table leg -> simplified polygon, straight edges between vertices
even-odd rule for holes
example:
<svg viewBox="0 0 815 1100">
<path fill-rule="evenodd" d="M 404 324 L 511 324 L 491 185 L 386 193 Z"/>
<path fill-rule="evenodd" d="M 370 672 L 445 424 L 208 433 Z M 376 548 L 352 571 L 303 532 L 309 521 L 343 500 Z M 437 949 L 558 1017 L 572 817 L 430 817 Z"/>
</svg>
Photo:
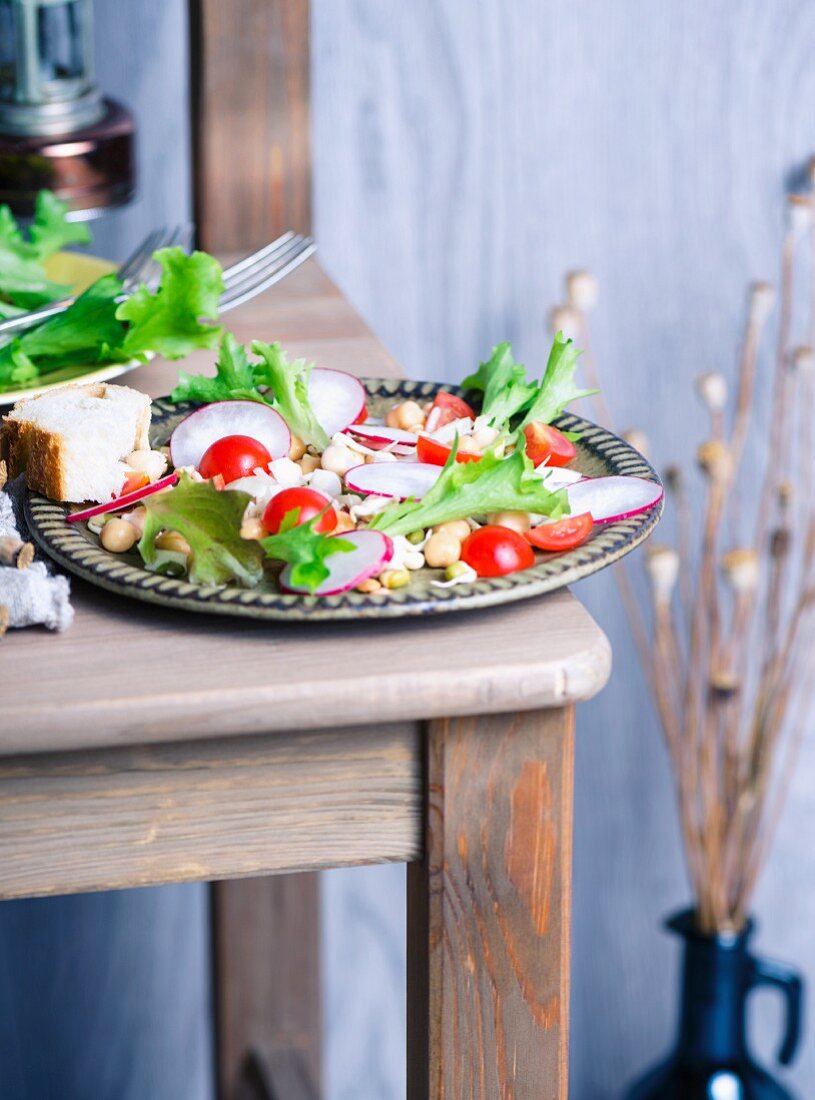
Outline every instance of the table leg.
<svg viewBox="0 0 815 1100">
<path fill-rule="evenodd" d="M 213 928 L 219 1100 L 315 1100 L 319 1094 L 320 1058 L 319 892 L 317 873 L 301 873 L 221 882 L 213 884 Z"/>
<path fill-rule="evenodd" d="M 432 721 L 426 731 L 426 848 L 423 860 L 408 867 L 408 1099 L 415 1100 L 561 1100 L 567 1096 L 573 758 L 573 709 Z"/>
</svg>

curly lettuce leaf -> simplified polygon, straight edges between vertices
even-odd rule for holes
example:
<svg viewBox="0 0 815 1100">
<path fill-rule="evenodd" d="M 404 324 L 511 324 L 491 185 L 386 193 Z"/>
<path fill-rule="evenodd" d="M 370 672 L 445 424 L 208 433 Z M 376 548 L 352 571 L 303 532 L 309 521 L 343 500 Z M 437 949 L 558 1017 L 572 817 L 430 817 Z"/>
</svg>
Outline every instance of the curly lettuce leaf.
<svg viewBox="0 0 815 1100">
<path fill-rule="evenodd" d="M 335 553 L 352 551 L 355 547 L 352 543 L 337 536 L 328 536 L 318 532 L 316 528 L 323 513 L 304 524 L 298 524 L 300 509 L 296 508 L 285 514 L 278 533 L 259 540 L 268 558 L 292 564 L 291 579 L 293 585 L 307 587 L 312 595 L 329 574 L 325 559 Z"/>
<path fill-rule="evenodd" d="M 244 539 L 239 535 L 245 509 L 252 499 L 248 494 L 234 490 L 217 490 L 211 481 L 195 482 L 186 474 L 182 474 L 179 482 L 173 489 L 147 497 L 143 501 L 146 511 L 144 531 L 137 548 L 147 565 L 155 564 L 156 558 L 155 538 L 164 530 L 175 531 L 186 539 L 191 549 L 188 565 L 188 576 L 192 582 L 207 585 L 220 585 L 234 581 L 248 588 L 256 585 L 263 576 L 262 551 L 257 541 Z"/>
<path fill-rule="evenodd" d="M 216 401 L 235 399 L 246 399 L 264 402 L 264 398 L 255 387 L 254 368 L 243 347 L 231 332 L 225 330 L 220 346 L 215 376 L 179 374 L 179 380 L 170 397 L 174 403 L 189 402 L 204 404 Z"/>
<path fill-rule="evenodd" d="M 0 349 L 0 386 L 27 382 L 51 371 L 78 365 L 92 365 L 116 359 L 115 347 L 122 339 L 125 329 L 116 318 L 117 306 L 116 301 L 123 286 L 114 274 L 102 277 L 90 287 L 64 312 L 56 315 L 37 327 L 28 330 Z"/>
<path fill-rule="evenodd" d="M 549 491 L 527 456 L 523 434 L 519 433 L 515 451 L 509 457 L 500 458 L 490 450 L 478 462 L 456 463 L 457 440 L 437 482 L 420 501 L 407 501 L 390 505 L 372 519 L 370 526 L 392 536 L 406 535 L 415 530 L 429 528 L 449 521 L 501 511 L 522 511 L 558 518 L 570 512 L 566 490 Z"/>
<path fill-rule="evenodd" d="M 309 401 L 308 386 L 311 367 L 303 358 L 290 363 L 279 343 L 269 344 L 253 340 L 252 351 L 261 357 L 261 363 L 257 364 L 254 371 L 255 384 L 267 386 L 273 407 L 283 416 L 291 431 L 307 444 L 312 444 L 322 450 L 329 446 L 329 438 L 317 419 Z"/>
<path fill-rule="evenodd" d="M 82 222 L 71 222 L 67 221 L 68 204 L 59 199 L 53 192 L 43 190 L 37 195 L 34 220 L 31 226 L 30 235 L 31 244 L 37 257 L 42 260 L 71 244 L 88 244 L 91 240 L 91 235 L 87 225 Z"/>
<path fill-rule="evenodd" d="M 515 362 L 510 343 L 504 342 L 495 347 L 489 360 L 480 364 L 478 371 L 466 378 L 461 385 L 466 389 L 478 390 L 483 393 L 481 414 L 488 418 L 489 425 L 501 431 L 507 428 L 511 419 L 523 410 L 533 398 L 537 391 L 536 383 L 527 382 L 525 366 Z"/>
<path fill-rule="evenodd" d="M 217 320 L 223 284 L 220 264 L 208 254 L 197 251 L 188 256 L 180 246 L 158 250 L 154 255 L 162 270 L 161 280 L 155 293 L 142 286 L 119 306 L 116 317 L 128 325 L 127 333 L 116 354 L 123 360 L 137 358 L 153 352 L 171 359 L 183 357 L 196 349 L 212 347 L 218 344 L 223 332 L 222 326 L 202 323 L 201 319 Z"/>
<path fill-rule="evenodd" d="M 594 394 L 597 390 L 581 390 L 575 385 L 574 377 L 580 353 L 576 348 L 572 340 L 566 338 L 560 330 L 555 336 L 545 372 L 536 395 L 528 407 L 520 427 L 524 427 L 532 421 L 539 421 L 549 423 L 563 412 L 572 401 Z"/>
</svg>

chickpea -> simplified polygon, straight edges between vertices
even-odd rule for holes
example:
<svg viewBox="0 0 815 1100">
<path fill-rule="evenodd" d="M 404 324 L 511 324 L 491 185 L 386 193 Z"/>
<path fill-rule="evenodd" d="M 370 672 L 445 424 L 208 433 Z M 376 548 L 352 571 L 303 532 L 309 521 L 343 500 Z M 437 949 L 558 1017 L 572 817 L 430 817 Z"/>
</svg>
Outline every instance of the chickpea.
<svg viewBox="0 0 815 1100">
<path fill-rule="evenodd" d="M 303 440 L 292 433 L 290 449 L 288 455 L 291 460 L 296 461 L 301 460 L 306 453 L 306 446 Z"/>
<path fill-rule="evenodd" d="M 157 549 L 166 550 L 189 555 L 191 551 L 190 545 L 185 538 L 178 533 L 173 531 L 166 531 L 159 535 L 154 542 Z"/>
<path fill-rule="evenodd" d="M 107 550 L 113 553 L 125 553 L 133 547 L 139 536 L 136 528 L 125 520 L 116 517 L 105 524 L 100 537 L 102 546 Z"/>
<path fill-rule="evenodd" d="M 332 533 L 338 534 L 357 529 L 355 522 L 348 512 L 338 512 L 336 525 Z"/>
<path fill-rule="evenodd" d="M 245 518 L 242 523 L 240 530 L 241 538 L 258 540 L 266 536 L 267 532 L 259 518 Z"/>
<path fill-rule="evenodd" d="M 509 528 L 522 535 L 529 530 L 531 525 L 528 513 L 516 511 L 493 513 L 488 516 L 488 523 L 494 525 Z"/>
<path fill-rule="evenodd" d="M 411 550 L 403 552 L 402 559 L 402 565 L 408 570 L 413 571 L 421 569 L 425 563 L 424 554 L 418 550 Z"/>
<path fill-rule="evenodd" d="M 322 468 L 333 472 L 342 477 L 351 468 L 361 464 L 361 456 L 355 453 L 348 448 L 338 444 L 330 444 L 323 453 L 321 461 Z"/>
<path fill-rule="evenodd" d="M 471 532 L 470 524 L 464 519 L 459 520 L 449 521 L 434 528 L 434 533 L 443 533 L 448 534 L 461 541 L 468 537 Z"/>
<path fill-rule="evenodd" d="M 380 582 L 386 589 L 393 590 L 406 586 L 410 581 L 409 573 L 404 569 L 394 569 L 392 570 L 385 570 L 379 577 Z"/>
<path fill-rule="evenodd" d="M 365 594 L 370 594 L 381 591 L 382 586 L 378 580 L 374 578 L 371 578 L 362 582 L 357 586 L 356 590 Z"/>
<path fill-rule="evenodd" d="M 424 416 L 421 407 L 414 401 L 409 400 L 398 405 L 395 410 L 396 416 L 396 424 L 393 426 L 406 430 L 420 430 L 424 423 Z"/>
<path fill-rule="evenodd" d="M 390 428 L 395 428 L 399 427 L 398 420 L 398 412 L 399 406 L 394 406 L 387 412 L 385 419 L 385 425 Z"/>
<path fill-rule="evenodd" d="M 461 552 L 461 541 L 447 532 L 436 532 L 429 538 L 424 548 L 425 560 L 430 568 L 444 568 L 459 560 Z"/>
<path fill-rule="evenodd" d="M 304 475 L 312 473 L 317 469 L 319 469 L 321 464 L 318 456 L 307 453 L 299 460 L 299 465 Z"/>
</svg>

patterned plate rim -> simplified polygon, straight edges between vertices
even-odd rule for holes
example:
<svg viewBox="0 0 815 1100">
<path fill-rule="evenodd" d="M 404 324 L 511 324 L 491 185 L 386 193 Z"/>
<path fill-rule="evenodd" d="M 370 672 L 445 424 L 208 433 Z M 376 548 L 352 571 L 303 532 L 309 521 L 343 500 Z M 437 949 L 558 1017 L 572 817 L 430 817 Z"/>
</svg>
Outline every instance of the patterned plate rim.
<svg viewBox="0 0 815 1100">
<path fill-rule="evenodd" d="M 643 513 L 615 523 L 602 525 L 588 543 L 574 550 L 539 561 L 534 567 L 511 575 L 411 595 L 411 586 L 384 594 L 347 593 L 327 598 L 292 596 L 254 589 L 195 585 L 185 580 L 159 576 L 106 551 L 86 537 L 83 525 L 66 525 L 67 506 L 28 492 L 25 503 L 26 515 L 33 536 L 46 553 L 69 571 L 103 589 L 151 603 L 183 610 L 291 622 L 397 618 L 484 608 L 542 595 L 589 576 L 625 556 L 648 537 L 662 516 L 662 503 Z M 609 431 L 575 414 L 565 414 L 555 422 L 561 429 L 581 433 L 580 446 L 610 468 L 610 472 L 642 477 L 659 482 L 656 472 L 639 452 Z M 460 386 L 392 379 L 363 379 L 369 397 L 413 399 L 425 402 L 441 390 L 463 395 Z M 163 443 L 162 427 L 172 419 L 190 410 L 191 406 L 174 405 L 162 397 L 153 402 L 152 438 Z"/>
</svg>

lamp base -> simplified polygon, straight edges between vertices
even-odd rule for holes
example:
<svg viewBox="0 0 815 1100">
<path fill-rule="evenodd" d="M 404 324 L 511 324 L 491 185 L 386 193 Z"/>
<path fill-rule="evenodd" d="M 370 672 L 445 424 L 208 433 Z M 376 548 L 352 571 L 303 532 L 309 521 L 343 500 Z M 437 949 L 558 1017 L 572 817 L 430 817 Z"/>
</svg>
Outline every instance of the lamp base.
<svg viewBox="0 0 815 1100">
<path fill-rule="evenodd" d="M 32 216 L 37 193 L 43 189 L 49 189 L 69 204 L 71 220 L 84 220 L 102 213 L 109 208 L 123 205 L 132 199 L 136 186 L 135 125 L 132 115 L 116 101 L 103 99 L 104 114 L 98 121 L 84 128 L 62 135 L 21 136 L 0 132 L 0 203 L 7 203 L 15 215 L 25 217 Z"/>
</svg>

